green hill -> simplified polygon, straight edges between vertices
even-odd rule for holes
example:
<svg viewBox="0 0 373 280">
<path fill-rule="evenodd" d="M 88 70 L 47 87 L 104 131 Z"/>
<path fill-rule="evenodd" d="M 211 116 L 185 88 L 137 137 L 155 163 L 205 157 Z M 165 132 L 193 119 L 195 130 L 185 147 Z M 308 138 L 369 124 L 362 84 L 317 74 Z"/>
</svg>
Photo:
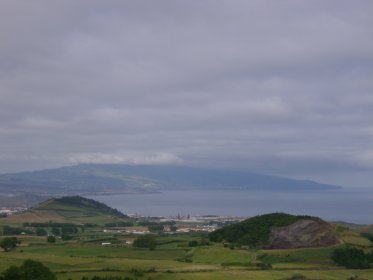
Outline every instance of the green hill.
<svg viewBox="0 0 373 280">
<path fill-rule="evenodd" d="M 10 223 L 39 222 L 47 222 L 51 221 L 55 222 L 84 223 L 101 224 L 126 220 L 127 216 L 117 210 L 97 201 L 78 196 L 68 196 L 66 197 L 49 199 L 26 211 L 18 214 L 12 215 L 5 219 L 5 221 Z"/>
<path fill-rule="evenodd" d="M 79 196 L 68 196 L 66 197 L 58 198 L 54 198 L 38 205 L 35 209 L 42 210 L 46 210 L 69 211 L 74 211 L 83 213 L 101 214 L 99 215 L 105 214 L 120 218 L 126 217 L 124 214 L 117 210 L 110 207 L 103 203 L 90 199 Z"/>
<path fill-rule="evenodd" d="M 282 213 L 274 213 L 254 217 L 235 224 L 224 227 L 213 232 L 209 235 L 210 241 L 219 242 L 223 241 L 259 248 L 286 249 L 291 248 L 314 247 L 333 245 L 339 242 L 334 233 L 332 226 L 319 218 L 307 216 L 298 216 Z"/>
</svg>

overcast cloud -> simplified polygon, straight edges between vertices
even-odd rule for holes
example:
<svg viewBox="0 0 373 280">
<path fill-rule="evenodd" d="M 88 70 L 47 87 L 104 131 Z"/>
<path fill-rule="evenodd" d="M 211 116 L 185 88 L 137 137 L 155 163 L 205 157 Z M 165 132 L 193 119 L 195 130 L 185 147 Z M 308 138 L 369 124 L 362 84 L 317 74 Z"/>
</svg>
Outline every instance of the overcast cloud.
<svg viewBox="0 0 373 280">
<path fill-rule="evenodd" d="M 162 164 L 166 163 L 233 168 L 353 186 L 372 186 L 373 177 L 373 1 L 295 1 L 239 1 L 234 0 L 188 1 L 167 0 L 105 1 L 48 0 L 40 1 L 3 0 L 0 5 L 0 173 L 34 169 L 86 162 Z"/>
</svg>

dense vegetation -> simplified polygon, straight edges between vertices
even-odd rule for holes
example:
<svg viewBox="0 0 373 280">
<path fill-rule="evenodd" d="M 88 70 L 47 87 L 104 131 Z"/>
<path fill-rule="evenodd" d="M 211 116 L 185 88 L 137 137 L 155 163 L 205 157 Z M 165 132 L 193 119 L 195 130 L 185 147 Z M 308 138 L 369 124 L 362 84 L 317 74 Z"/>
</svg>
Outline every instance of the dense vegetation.
<svg viewBox="0 0 373 280">
<path fill-rule="evenodd" d="M 153 250 L 156 248 L 157 244 L 154 236 L 152 235 L 143 235 L 145 236 L 141 236 L 134 240 L 133 246 L 135 247 L 142 248 L 148 248 L 149 250 Z"/>
<path fill-rule="evenodd" d="M 59 223 L 50 221 L 46 223 L 37 223 L 33 222 L 31 223 L 27 222 L 23 223 L 23 226 L 26 227 L 76 227 L 76 225 L 72 223 Z"/>
<path fill-rule="evenodd" d="M 121 221 L 123 222 L 117 222 L 105 223 L 104 226 L 107 227 L 130 227 L 134 225 L 134 223 L 130 221 L 125 221 L 127 222 Z"/>
<path fill-rule="evenodd" d="M 0 247 L 6 252 L 10 251 L 17 247 L 18 244 L 20 244 L 20 241 L 15 237 L 5 237 L 0 243 Z"/>
<path fill-rule="evenodd" d="M 54 273 L 52 272 L 40 262 L 31 260 L 26 260 L 20 267 L 16 266 L 12 266 L 5 270 L 0 277 L 0 280 L 55 280 L 57 279 Z"/>
<path fill-rule="evenodd" d="M 361 232 L 361 236 L 368 239 L 369 240 L 373 243 L 373 234 L 369 233 L 367 233 L 363 232 L 362 234 Z"/>
<path fill-rule="evenodd" d="M 23 223 L 23 227 L 19 227 L 3 226 L 0 231 L 0 235 L 6 236 L 15 235 L 23 235 L 28 234 L 26 235 L 46 236 L 49 234 L 60 236 L 68 235 L 73 234 L 77 234 L 79 231 L 84 232 L 84 226 L 78 226 L 74 224 L 64 223 L 55 223 L 51 222 L 49 223 Z"/>
<path fill-rule="evenodd" d="M 21 232 L 29 233 L 27 234 L 31 233 L 30 231 L 24 228 L 13 227 L 9 226 L 3 226 L 2 231 L 1 230 L 2 235 L 6 236 L 7 235 L 19 235 L 23 233 Z"/>
<path fill-rule="evenodd" d="M 209 235 L 210 240 L 214 242 L 220 242 L 225 241 L 242 245 L 253 247 L 265 247 L 268 243 L 272 226 L 273 227 L 280 227 L 287 226 L 294 223 L 300 219 L 309 218 L 313 218 L 306 216 L 296 216 L 288 214 L 280 213 L 275 213 L 253 217 L 238 223 L 226 226 L 213 232 Z"/>
<path fill-rule="evenodd" d="M 343 266 L 350 269 L 363 269 L 370 268 L 372 263 L 373 263 L 373 252 L 367 253 L 360 249 L 352 247 L 346 247 L 342 248 L 338 248 L 334 250 L 331 257 L 333 261 L 339 265 Z"/>
</svg>

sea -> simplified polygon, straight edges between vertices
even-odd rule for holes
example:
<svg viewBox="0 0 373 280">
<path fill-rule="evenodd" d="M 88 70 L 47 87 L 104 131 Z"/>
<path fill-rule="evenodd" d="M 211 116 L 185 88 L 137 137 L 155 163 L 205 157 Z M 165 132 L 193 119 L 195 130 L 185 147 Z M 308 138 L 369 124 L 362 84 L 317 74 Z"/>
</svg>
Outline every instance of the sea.
<svg viewBox="0 0 373 280">
<path fill-rule="evenodd" d="M 210 215 L 244 217 L 249 217 L 257 215 L 275 212 L 282 212 L 299 215 L 308 215 L 317 216 L 329 221 L 341 221 L 359 224 L 373 224 L 373 188 L 342 188 L 342 189 L 315 191 L 286 191 L 212 190 L 194 190 L 164 191 L 157 193 L 100 195 L 90 196 L 88 197 L 104 203 L 127 214 L 135 214 L 143 216 L 166 216 L 189 215 L 193 216 Z"/>
</svg>

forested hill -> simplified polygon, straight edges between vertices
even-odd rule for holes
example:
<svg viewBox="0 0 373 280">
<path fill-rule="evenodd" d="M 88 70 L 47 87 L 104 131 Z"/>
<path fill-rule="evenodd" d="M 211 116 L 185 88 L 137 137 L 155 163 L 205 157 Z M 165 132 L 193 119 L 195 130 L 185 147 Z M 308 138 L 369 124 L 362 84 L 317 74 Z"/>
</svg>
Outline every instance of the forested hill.
<svg viewBox="0 0 373 280">
<path fill-rule="evenodd" d="M 308 216 L 298 216 L 282 213 L 273 213 L 264 215 L 256 216 L 235 224 L 226 226 L 213 232 L 209 236 L 210 240 L 216 242 L 221 242 L 223 241 L 258 248 L 289 249 L 287 248 L 316 247 L 334 245 L 338 242 L 332 226 L 319 218 Z"/>
<path fill-rule="evenodd" d="M 207 169 L 182 166 L 152 165 L 131 165 L 109 164 L 83 164 L 79 165 L 31 172 L 26 172 L 0 175 L 0 192 L 5 193 L 15 193 L 20 194 L 27 193 L 52 195 L 133 192 L 146 192 L 163 190 L 198 189 L 251 190 L 317 190 L 334 189 L 339 187 L 306 180 L 299 180 L 240 171 Z"/>
</svg>

